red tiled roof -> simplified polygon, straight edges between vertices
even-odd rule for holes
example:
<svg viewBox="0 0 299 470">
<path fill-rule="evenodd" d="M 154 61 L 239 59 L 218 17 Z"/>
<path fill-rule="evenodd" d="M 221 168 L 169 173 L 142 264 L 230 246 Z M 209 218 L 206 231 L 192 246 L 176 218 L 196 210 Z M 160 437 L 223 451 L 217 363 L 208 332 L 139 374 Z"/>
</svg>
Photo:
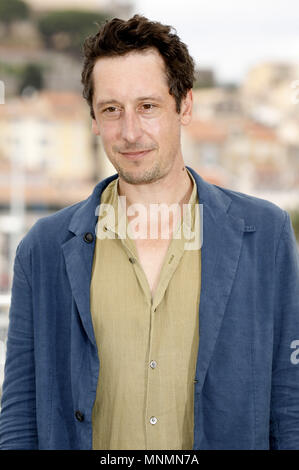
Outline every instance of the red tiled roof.
<svg viewBox="0 0 299 470">
<path fill-rule="evenodd" d="M 268 127 L 258 123 L 249 120 L 244 123 L 244 132 L 251 137 L 256 138 L 254 139 L 261 140 L 274 141 L 278 140 L 275 131 Z"/>
<path fill-rule="evenodd" d="M 83 119 L 88 113 L 88 107 L 81 95 L 73 92 L 58 92 L 45 90 L 32 97 L 16 97 L 6 102 L 5 105 L 0 107 L 0 118 L 27 116 L 38 116 L 39 118 L 52 119 Z"/>
<path fill-rule="evenodd" d="M 216 119 L 207 121 L 197 120 L 192 121 L 186 129 L 186 133 L 193 139 L 198 142 L 202 142 L 206 141 L 211 142 L 221 143 L 235 130 L 248 137 L 253 139 L 265 141 L 277 141 L 278 139 L 275 131 L 271 128 L 246 118 L 245 119 L 241 117 L 237 120 L 232 121 L 228 120 L 220 122 Z"/>
</svg>

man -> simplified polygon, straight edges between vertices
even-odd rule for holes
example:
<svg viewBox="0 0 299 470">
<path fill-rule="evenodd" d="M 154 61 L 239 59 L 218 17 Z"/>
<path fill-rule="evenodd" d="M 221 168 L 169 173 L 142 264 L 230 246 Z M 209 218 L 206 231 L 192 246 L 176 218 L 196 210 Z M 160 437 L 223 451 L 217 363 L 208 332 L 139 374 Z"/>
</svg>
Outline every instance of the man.
<svg viewBox="0 0 299 470">
<path fill-rule="evenodd" d="M 136 15 L 128 21 L 114 19 L 106 23 L 96 35 L 86 40 L 82 81 L 92 117 L 92 131 L 101 137 L 104 148 L 117 173 L 98 184 L 88 199 L 38 221 L 20 243 L 16 252 L 0 429 L 1 447 L 6 449 L 299 449 L 299 368 L 297 355 L 299 334 L 299 266 L 294 235 L 288 214 L 271 203 L 209 184 L 184 164 L 180 141 L 180 128 L 191 120 L 194 65 L 186 47 L 169 27 Z M 158 224 L 152 211 L 158 204 L 170 209 Z M 202 243 L 193 243 L 200 230 L 203 234 Z M 199 203 L 204 214 L 199 220 Z"/>
</svg>

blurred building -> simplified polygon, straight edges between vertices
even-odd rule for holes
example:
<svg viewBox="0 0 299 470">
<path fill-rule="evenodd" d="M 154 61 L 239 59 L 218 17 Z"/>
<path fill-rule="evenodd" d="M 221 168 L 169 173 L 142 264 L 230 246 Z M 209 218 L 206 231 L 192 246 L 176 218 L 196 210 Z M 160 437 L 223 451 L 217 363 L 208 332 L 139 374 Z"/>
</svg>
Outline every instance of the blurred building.
<svg viewBox="0 0 299 470">
<path fill-rule="evenodd" d="M 5 106 L 0 107 L 0 164 L 2 168 L 0 194 L 0 204 L 5 205 L 9 203 L 10 193 L 10 180 L 9 176 L 13 171 L 15 153 L 22 170 L 26 176 L 25 199 L 27 205 L 45 205 L 49 207 L 60 207 L 80 200 L 88 195 L 90 190 L 97 181 L 111 172 L 110 165 L 100 146 L 91 131 L 91 120 L 88 107 L 81 95 L 68 92 L 61 92 L 44 91 L 28 96 L 18 97 L 7 102 Z"/>
<path fill-rule="evenodd" d="M 183 129 L 183 144 L 187 162 L 212 183 L 271 200 L 282 207 L 295 209 L 299 207 L 299 117 L 298 108 L 292 95 L 295 89 L 291 87 L 299 68 L 293 64 L 265 63 L 253 68 L 239 87 L 221 87 L 205 88 L 194 90 L 194 105 L 192 124 Z"/>
<path fill-rule="evenodd" d="M 293 93 L 292 84 L 298 77 L 299 66 L 297 64 L 270 62 L 265 62 L 257 65 L 250 70 L 240 88 L 243 106 L 246 107 L 248 113 L 256 119 L 270 126 L 278 126 L 288 117 L 294 114 L 295 109 L 292 97 Z M 298 118 L 298 110 L 296 114 Z"/>
<path fill-rule="evenodd" d="M 227 135 L 227 131 L 223 125 L 214 119 L 208 119 L 202 120 L 194 118 L 188 127 L 184 128 L 183 133 L 183 151 L 185 162 L 193 168 L 205 179 L 214 184 L 229 187 L 233 186 L 232 177 L 222 163 Z"/>
<path fill-rule="evenodd" d="M 194 90 L 193 95 L 194 100 L 193 111 L 193 115 L 195 119 L 208 120 L 216 117 L 224 119 L 231 117 L 243 115 L 242 102 L 239 90 L 234 88 L 228 88 L 217 86 L 212 88 L 203 88 Z"/>
<path fill-rule="evenodd" d="M 31 8 L 38 12 L 48 11 L 55 10 L 80 10 L 101 11 L 114 12 L 116 16 L 129 17 L 132 11 L 133 4 L 128 0 L 84 0 L 84 2 L 81 0 L 26 0 L 26 3 L 31 6 Z"/>
<path fill-rule="evenodd" d="M 206 120 L 193 120 L 185 130 L 184 137 L 184 146 L 188 148 L 189 162 L 198 168 L 202 174 L 202 169 L 212 175 L 208 179 L 213 182 L 218 179 L 218 184 L 245 192 L 273 188 L 279 189 L 290 188 L 294 183 L 294 174 L 289 167 L 285 149 L 274 131 L 245 117 L 241 117 L 236 120 L 222 120 L 217 118 Z"/>
<path fill-rule="evenodd" d="M 19 42 L 16 46 L 12 45 L 8 47 L 0 47 L 1 60 L 0 64 L 3 68 L 1 75 L 1 79 L 5 82 L 5 93 L 8 98 L 18 95 L 20 83 L 18 71 L 20 71 L 28 64 L 34 64 L 40 68 L 43 78 L 43 88 L 55 91 L 67 91 L 81 93 L 82 87 L 81 80 L 82 62 L 73 57 L 69 54 L 52 50 L 45 50 L 39 46 L 39 42 L 35 42 L 34 47 L 29 46 L 24 38 L 23 43 Z M 14 73 L 10 72 L 13 70 L 17 71 Z"/>
<path fill-rule="evenodd" d="M 0 276 L 0 291 L 6 291 L 10 283 L 15 249 L 18 242 L 38 218 L 87 198 L 98 181 L 115 172 L 103 151 L 99 139 L 94 137 L 91 131 L 91 120 L 88 107 L 81 95 L 68 92 L 61 93 L 49 91 L 45 91 L 28 96 L 18 97 L 7 101 L 0 109 L 0 251 L 1 255 Z"/>
<path fill-rule="evenodd" d="M 105 0 L 84 0 L 84 4 L 81 0 L 26 0 L 26 3 L 31 6 L 34 10 L 41 11 L 57 10 L 68 9 L 79 9 L 90 10 L 95 11 L 103 9 L 103 5 L 106 3 Z"/>
</svg>

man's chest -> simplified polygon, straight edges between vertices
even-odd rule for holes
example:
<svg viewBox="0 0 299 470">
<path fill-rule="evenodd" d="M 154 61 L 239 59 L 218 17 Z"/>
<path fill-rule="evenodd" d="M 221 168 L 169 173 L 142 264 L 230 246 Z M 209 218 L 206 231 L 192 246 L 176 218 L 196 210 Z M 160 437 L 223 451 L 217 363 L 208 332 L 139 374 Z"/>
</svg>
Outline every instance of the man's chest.
<svg viewBox="0 0 299 470">
<path fill-rule="evenodd" d="M 143 269 L 149 284 L 150 289 L 152 294 L 153 295 L 158 283 L 159 277 L 168 248 L 171 241 L 170 239 L 163 240 L 159 239 L 155 240 L 144 240 L 135 240 L 136 251 L 137 251 L 139 261 Z"/>
</svg>

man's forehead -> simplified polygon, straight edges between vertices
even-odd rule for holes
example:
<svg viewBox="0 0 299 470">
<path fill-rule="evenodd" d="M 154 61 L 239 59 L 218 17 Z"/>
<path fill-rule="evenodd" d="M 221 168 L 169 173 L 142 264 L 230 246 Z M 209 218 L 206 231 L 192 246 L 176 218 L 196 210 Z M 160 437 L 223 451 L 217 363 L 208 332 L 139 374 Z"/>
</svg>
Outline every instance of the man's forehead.
<svg viewBox="0 0 299 470">
<path fill-rule="evenodd" d="M 95 64 L 93 76 L 94 88 L 99 101 L 105 101 L 119 97 L 121 100 L 121 96 L 130 97 L 136 101 L 147 98 L 155 99 L 162 102 L 163 96 L 168 89 L 167 77 L 165 71 L 164 62 L 161 56 L 155 50 L 151 50 L 132 52 L 123 56 L 98 58 Z M 153 60 L 159 66 L 154 70 L 152 66 Z M 150 63 L 145 60 L 150 56 Z M 134 67 L 135 60 L 139 63 Z M 142 68 L 145 63 L 145 69 Z"/>
<path fill-rule="evenodd" d="M 157 68 L 165 72 L 165 66 L 163 58 L 160 54 L 156 49 L 151 48 L 146 50 L 136 51 L 131 51 L 123 55 L 114 56 L 102 57 L 97 58 L 95 62 L 93 72 L 93 76 L 100 78 L 103 73 L 107 73 L 109 69 L 113 69 L 122 67 L 128 65 L 131 67 L 147 67 L 156 64 Z M 132 73 L 134 70 L 132 68 Z"/>
</svg>

